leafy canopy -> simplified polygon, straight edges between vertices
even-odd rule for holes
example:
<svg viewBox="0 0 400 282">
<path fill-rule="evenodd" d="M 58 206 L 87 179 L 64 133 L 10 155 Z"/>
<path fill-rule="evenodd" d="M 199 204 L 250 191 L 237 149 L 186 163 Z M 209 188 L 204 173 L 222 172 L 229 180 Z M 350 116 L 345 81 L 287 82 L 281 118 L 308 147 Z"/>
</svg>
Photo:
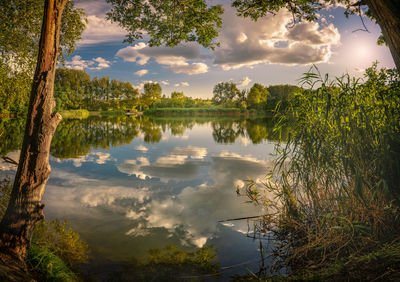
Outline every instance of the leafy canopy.
<svg viewBox="0 0 400 282">
<path fill-rule="evenodd" d="M 41 31 L 41 25 L 43 16 L 44 4 L 44 0 L 10 0 L 8 1 L 0 1 L 0 86 L 0 112 L 22 112 L 26 110 L 28 101 L 28 97 L 38 54 L 38 48 Z M 67 4 L 63 14 L 60 39 L 60 59 L 63 60 L 63 54 L 71 54 L 75 49 L 77 40 L 80 39 L 86 23 L 83 10 L 75 8 L 73 2 L 69 1 Z"/>
<path fill-rule="evenodd" d="M 269 13 L 273 14 L 279 11 L 280 9 L 285 8 L 293 14 L 294 21 L 300 21 L 304 20 L 311 21 L 317 20 L 317 13 L 321 10 L 326 8 L 331 5 L 338 4 L 344 5 L 347 9 L 345 13 L 347 15 L 359 12 L 360 6 L 354 4 L 354 2 L 350 0 L 288 0 L 271 0 L 267 1 L 253 0 L 234 0 L 231 5 L 236 8 L 239 16 L 248 17 L 255 20 L 268 14 Z"/>
<path fill-rule="evenodd" d="M 175 46 L 181 42 L 190 42 L 195 41 L 207 48 L 214 48 L 218 43 L 214 40 L 218 35 L 218 30 L 222 25 L 222 21 L 220 17 L 223 13 L 223 9 L 221 5 L 210 6 L 203 0 L 150 0 L 146 1 L 142 0 L 105 0 L 112 5 L 112 9 L 108 14 L 108 19 L 119 24 L 129 32 L 124 42 L 131 43 L 138 39 L 142 39 L 145 34 L 151 38 L 148 42 L 149 46 L 158 46 L 163 45 L 171 47 Z"/>
</svg>

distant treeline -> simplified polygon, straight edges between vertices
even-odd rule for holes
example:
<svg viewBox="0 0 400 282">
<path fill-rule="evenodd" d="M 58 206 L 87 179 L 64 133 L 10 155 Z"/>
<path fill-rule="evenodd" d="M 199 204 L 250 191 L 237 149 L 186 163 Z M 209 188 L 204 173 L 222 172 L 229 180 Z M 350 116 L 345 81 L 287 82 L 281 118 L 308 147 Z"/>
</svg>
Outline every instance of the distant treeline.
<svg viewBox="0 0 400 282">
<path fill-rule="evenodd" d="M 128 111 L 143 111 L 149 109 L 156 109 L 165 108 L 184 109 L 208 108 L 210 112 L 219 111 L 223 112 L 223 109 L 238 109 L 242 111 L 272 111 L 279 102 L 285 106 L 289 97 L 301 88 L 290 85 L 277 85 L 266 87 L 256 82 L 250 89 L 239 90 L 236 84 L 232 82 L 220 82 L 214 86 L 212 99 L 205 99 L 188 97 L 182 92 L 173 91 L 169 96 L 163 95 L 161 86 L 157 83 L 145 83 L 142 91 L 140 91 L 130 83 L 110 78 L 106 76 L 91 78 L 89 74 L 81 70 L 75 70 L 63 68 L 59 68 L 56 72 L 54 91 L 57 111 L 84 109 L 91 111 L 109 111 L 113 110 Z M 26 91 L 21 91 L 25 95 L 20 95 L 14 91 L 8 91 L 7 85 L 3 85 L 3 92 L 10 92 L 0 96 L 0 113 L 17 113 L 26 112 L 28 99 Z"/>
</svg>

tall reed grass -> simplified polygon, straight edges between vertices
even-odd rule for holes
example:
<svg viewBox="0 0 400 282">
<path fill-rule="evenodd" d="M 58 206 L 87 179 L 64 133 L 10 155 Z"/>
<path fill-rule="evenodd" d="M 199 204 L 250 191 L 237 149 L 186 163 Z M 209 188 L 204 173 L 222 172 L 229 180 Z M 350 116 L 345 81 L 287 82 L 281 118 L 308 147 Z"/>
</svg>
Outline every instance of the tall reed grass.
<svg viewBox="0 0 400 282">
<path fill-rule="evenodd" d="M 273 254 L 276 259 L 274 270 L 289 269 L 291 274 L 287 279 L 328 280 L 351 280 L 396 279 L 400 277 L 400 211 L 399 207 L 400 187 L 400 85 L 398 71 L 385 69 L 378 70 L 376 64 L 366 70 L 364 79 L 356 79 L 346 75 L 330 82 L 328 75 L 322 76 L 316 68 L 305 74 L 301 81 L 307 89 L 299 92 L 294 96 L 287 111 L 279 116 L 275 132 L 279 133 L 286 123 L 291 122 L 292 131 L 287 141 L 278 145 L 276 167 L 264 184 L 264 188 L 270 193 L 274 193 L 275 199 L 263 198 L 255 182 L 249 182 L 246 193 L 254 200 L 265 205 L 269 211 L 259 226 L 259 231 L 273 231 L 276 241 L 276 246 Z"/>
</svg>

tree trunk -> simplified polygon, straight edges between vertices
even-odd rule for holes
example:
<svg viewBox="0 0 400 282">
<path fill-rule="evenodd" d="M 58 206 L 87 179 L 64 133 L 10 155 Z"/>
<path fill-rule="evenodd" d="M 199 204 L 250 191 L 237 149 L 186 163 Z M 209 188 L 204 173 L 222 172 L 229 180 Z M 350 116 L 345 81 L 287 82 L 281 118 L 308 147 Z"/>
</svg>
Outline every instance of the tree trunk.
<svg viewBox="0 0 400 282">
<path fill-rule="evenodd" d="M 366 2 L 368 6 L 380 27 L 388 45 L 395 63 L 397 69 L 400 70 L 400 0 L 367 0 Z"/>
<path fill-rule="evenodd" d="M 23 264 L 29 247 L 32 233 L 36 223 L 44 218 L 43 207 L 41 200 L 51 170 L 49 164 L 49 153 L 51 141 L 61 117 L 58 113 L 52 113 L 55 105 L 53 94 L 54 79 L 57 60 L 62 12 L 68 0 L 45 0 L 44 12 L 37 65 L 32 86 L 30 101 L 23 143 L 18 167 L 9 204 L 5 214 L 0 224 L 0 259 L 6 256 L 11 257 Z"/>
</svg>

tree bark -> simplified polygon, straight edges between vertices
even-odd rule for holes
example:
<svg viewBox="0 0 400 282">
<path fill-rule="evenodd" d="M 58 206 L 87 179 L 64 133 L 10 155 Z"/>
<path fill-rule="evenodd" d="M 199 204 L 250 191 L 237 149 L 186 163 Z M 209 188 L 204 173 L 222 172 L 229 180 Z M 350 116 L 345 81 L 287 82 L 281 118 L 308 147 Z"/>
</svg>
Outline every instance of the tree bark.
<svg viewBox="0 0 400 282">
<path fill-rule="evenodd" d="M 366 2 L 368 6 L 380 27 L 388 45 L 393 58 L 397 69 L 400 70 L 400 0 L 367 0 Z"/>
<path fill-rule="evenodd" d="M 45 0 L 44 12 L 37 64 L 32 87 L 23 143 L 18 167 L 9 204 L 5 214 L 0 224 L 0 262 L 5 256 L 12 257 L 23 264 L 29 247 L 32 233 L 37 222 L 44 218 L 43 209 L 44 205 L 40 203 L 51 170 L 49 164 L 49 154 L 51 141 L 61 117 L 58 113 L 52 113 L 55 105 L 53 94 L 54 79 L 58 53 L 60 29 L 63 9 L 69 0 Z"/>
</svg>

